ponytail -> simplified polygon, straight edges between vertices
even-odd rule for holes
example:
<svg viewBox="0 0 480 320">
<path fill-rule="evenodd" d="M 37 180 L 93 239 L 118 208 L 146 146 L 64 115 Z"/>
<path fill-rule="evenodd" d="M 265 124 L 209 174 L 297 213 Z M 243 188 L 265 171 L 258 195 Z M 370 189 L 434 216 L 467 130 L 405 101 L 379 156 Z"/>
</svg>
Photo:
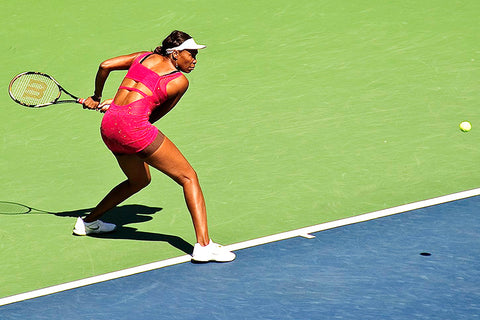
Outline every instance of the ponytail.
<svg viewBox="0 0 480 320">
<path fill-rule="evenodd" d="M 166 50 L 164 50 L 162 46 L 158 46 L 158 48 L 157 46 L 153 52 L 156 54 L 162 55 L 165 56 L 167 55 Z"/>
</svg>

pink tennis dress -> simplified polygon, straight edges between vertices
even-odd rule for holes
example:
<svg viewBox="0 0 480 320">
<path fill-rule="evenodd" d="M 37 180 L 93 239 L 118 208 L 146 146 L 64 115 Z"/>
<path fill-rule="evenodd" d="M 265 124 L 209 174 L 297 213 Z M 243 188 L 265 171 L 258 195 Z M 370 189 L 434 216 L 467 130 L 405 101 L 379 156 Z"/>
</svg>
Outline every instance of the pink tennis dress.
<svg viewBox="0 0 480 320">
<path fill-rule="evenodd" d="M 154 109 L 166 101 L 167 97 L 166 87 L 170 81 L 182 75 L 182 73 L 177 71 L 166 75 L 160 75 L 141 64 L 144 58 L 153 53 L 146 53 L 139 56 L 133 63 L 124 77 L 142 83 L 154 94 L 150 96 L 135 88 L 119 86 L 119 89 L 125 89 L 137 92 L 144 96 L 142 99 L 133 102 L 127 105 L 119 106 L 112 103 L 104 115 L 101 125 L 101 132 L 102 138 L 107 146 L 113 153 L 122 154 L 133 154 L 141 151 L 151 144 L 155 139 L 159 132 L 157 128 L 149 122 L 149 117 Z"/>
</svg>

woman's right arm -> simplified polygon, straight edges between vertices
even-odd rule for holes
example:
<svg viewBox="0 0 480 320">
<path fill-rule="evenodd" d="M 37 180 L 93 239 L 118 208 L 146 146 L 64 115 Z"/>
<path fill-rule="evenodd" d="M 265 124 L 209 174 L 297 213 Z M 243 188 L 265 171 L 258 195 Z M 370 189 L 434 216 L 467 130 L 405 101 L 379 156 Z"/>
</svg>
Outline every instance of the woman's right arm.
<svg viewBox="0 0 480 320">
<path fill-rule="evenodd" d="M 114 70 L 127 70 L 138 56 L 145 52 L 138 52 L 127 55 L 120 56 L 103 61 L 100 65 L 97 72 L 95 80 L 95 89 L 94 94 L 86 99 L 84 103 L 84 108 L 93 109 L 97 109 L 101 99 L 104 86 L 110 72 Z"/>
</svg>

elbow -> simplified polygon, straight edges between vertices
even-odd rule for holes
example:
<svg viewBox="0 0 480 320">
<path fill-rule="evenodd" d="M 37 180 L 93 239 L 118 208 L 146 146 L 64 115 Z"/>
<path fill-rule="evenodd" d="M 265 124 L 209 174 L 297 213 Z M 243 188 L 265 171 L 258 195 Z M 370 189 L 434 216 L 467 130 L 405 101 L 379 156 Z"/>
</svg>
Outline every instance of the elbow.
<svg viewBox="0 0 480 320">
<path fill-rule="evenodd" d="M 99 71 L 107 71 L 107 72 L 111 70 L 111 62 L 110 64 L 108 60 L 101 62 L 99 66 Z"/>
<path fill-rule="evenodd" d="M 117 62 L 116 64 L 113 59 L 109 59 L 100 63 L 99 68 L 100 71 L 106 72 L 108 73 L 113 70 L 120 69 Z"/>
</svg>

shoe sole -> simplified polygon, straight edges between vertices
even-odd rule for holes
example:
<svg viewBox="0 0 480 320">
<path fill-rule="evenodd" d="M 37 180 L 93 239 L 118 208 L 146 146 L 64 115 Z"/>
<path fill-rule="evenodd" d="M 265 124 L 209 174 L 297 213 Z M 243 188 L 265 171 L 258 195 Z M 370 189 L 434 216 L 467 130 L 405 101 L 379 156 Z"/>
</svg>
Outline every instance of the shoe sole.
<svg viewBox="0 0 480 320">
<path fill-rule="evenodd" d="M 76 236 L 84 236 L 96 234 L 102 234 L 109 233 L 113 232 L 117 230 L 117 228 L 114 229 L 110 231 L 94 232 L 87 233 L 79 232 L 75 230 L 73 230 L 72 234 Z"/>
<path fill-rule="evenodd" d="M 84 236 L 88 235 L 86 233 L 82 233 L 75 230 L 73 230 L 72 235 L 79 236 Z"/>
<path fill-rule="evenodd" d="M 234 261 L 236 259 L 236 255 L 233 259 L 229 260 L 217 260 L 213 259 L 207 260 L 199 260 L 192 257 L 191 261 L 193 262 L 200 263 L 216 262 L 220 263 L 224 263 Z"/>
<path fill-rule="evenodd" d="M 191 259 L 191 263 L 195 264 L 199 264 L 216 263 L 226 263 L 234 261 L 235 259 L 234 260 L 224 261 L 212 260 L 202 261 Z"/>
</svg>

